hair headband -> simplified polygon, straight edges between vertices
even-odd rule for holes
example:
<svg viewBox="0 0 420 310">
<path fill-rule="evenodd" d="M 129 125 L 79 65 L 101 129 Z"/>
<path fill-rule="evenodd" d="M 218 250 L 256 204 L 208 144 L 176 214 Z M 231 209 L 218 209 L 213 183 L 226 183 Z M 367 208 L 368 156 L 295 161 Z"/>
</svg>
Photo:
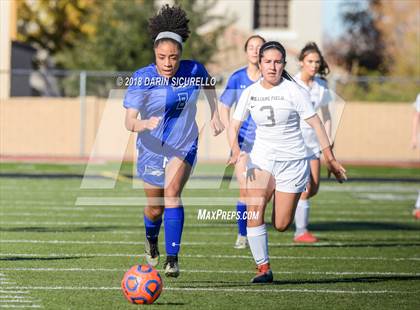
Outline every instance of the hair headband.
<svg viewBox="0 0 420 310">
<path fill-rule="evenodd" d="M 182 37 L 176 33 L 168 31 L 164 31 L 166 32 L 160 32 L 155 39 L 155 42 L 161 39 L 171 39 L 177 42 L 181 45 L 181 47 L 183 46 Z"/>
</svg>

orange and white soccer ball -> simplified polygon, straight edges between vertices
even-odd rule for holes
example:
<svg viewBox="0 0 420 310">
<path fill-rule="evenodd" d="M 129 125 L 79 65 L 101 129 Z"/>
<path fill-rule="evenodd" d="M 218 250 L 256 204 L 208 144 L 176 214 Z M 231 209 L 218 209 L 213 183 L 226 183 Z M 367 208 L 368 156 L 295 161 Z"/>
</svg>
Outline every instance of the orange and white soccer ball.
<svg viewBox="0 0 420 310">
<path fill-rule="evenodd" d="M 160 295 L 163 287 L 163 283 L 161 277 L 156 269 L 149 265 L 134 265 L 125 273 L 121 283 L 122 290 L 124 295 L 129 302 L 136 304 L 153 304 Z"/>
</svg>

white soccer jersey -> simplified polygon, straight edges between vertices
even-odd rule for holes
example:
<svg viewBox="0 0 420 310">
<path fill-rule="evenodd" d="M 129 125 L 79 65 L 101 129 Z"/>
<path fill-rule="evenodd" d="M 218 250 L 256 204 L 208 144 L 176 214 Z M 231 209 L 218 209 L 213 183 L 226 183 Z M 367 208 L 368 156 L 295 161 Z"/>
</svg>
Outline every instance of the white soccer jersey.
<svg viewBox="0 0 420 310">
<path fill-rule="evenodd" d="M 233 115 L 234 119 L 244 121 L 250 113 L 257 126 L 255 142 L 251 155 L 279 161 L 302 159 L 307 157 L 305 146 L 300 127 L 300 121 L 311 117 L 316 113 L 310 101 L 309 94 L 302 89 L 299 85 L 294 82 L 283 79 L 279 85 L 269 89 L 265 89 L 260 82 L 256 82 L 243 91 Z"/>
<path fill-rule="evenodd" d="M 299 72 L 294 78 L 299 85 L 309 92 L 311 102 L 313 106 L 315 111 L 322 107 L 326 106 L 330 103 L 332 99 L 326 81 L 318 77 L 315 77 L 311 86 L 306 85 L 301 79 L 301 75 Z M 316 155 L 320 153 L 320 148 L 318 140 L 315 132 L 309 124 L 302 120 L 301 122 L 301 126 L 307 150 L 308 155 Z"/>
</svg>

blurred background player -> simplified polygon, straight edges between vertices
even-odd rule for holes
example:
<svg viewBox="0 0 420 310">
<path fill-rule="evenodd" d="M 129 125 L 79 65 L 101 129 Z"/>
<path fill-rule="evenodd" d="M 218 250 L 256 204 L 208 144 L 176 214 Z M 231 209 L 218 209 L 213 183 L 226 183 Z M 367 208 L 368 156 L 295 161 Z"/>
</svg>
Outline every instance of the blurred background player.
<svg viewBox="0 0 420 310">
<path fill-rule="evenodd" d="M 325 78 L 329 71 L 329 67 L 315 42 L 309 42 L 301 51 L 299 55 L 300 72 L 294 78 L 297 83 L 309 92 L 311 102 L 315 111 L 321 110 L 324 125 L 331 142 L 331 117 L 329 112 L 328 105 L 331 100 L 331 96 L 329 92 Z M 307 230 L 309 219 L 310 204 L 309 199 L 318 193 L 320 181 L 320 146 L 314 130 L 306 121 L 301 120 L 301 128 L 306 147 L 307 153 L 310 158 L 310 180 L 307 185 L 307 189 L 301 195 L 295 214 L 295 225 L 296 229 L 294 237 L 294 242 L 309 243 L 313 243 L 319 240 Z"/>
<path fill-rule="evenodd" d="M 248 65 L 236 71 L 230 76 L 225 89 L 220 98 L 221 103 L 220 107 L 220 116 L 225 128 L 229 128 L 230 116 L 230 111 L 232 106 L 236 105 L 244 89 L 259 80 L 261 74 L 260 73 L 258 62 L 258 53 L 261 46 L 266 40 L 258 35 L 253 35 L 246 40 L 244 48 L 247 58 Z M 254 143 L 256 126 L 250 115 L 243 123 L 239 131 L 238 142 L 241 149 L 241 155 L 235 165 L 235 172 L 239 187 L 239 199 L 236 208 L 239 219 L 237 220 L 238 230 L 238 235 L 235 243 L 234 248 L 239 249 L 243 249 L 247 247 L 247 243 L 246 230 L 247 220 L 243 218 L 244 213 L 246 209 L 245 199 L 246 195 L 246 165 L 248 160 L 248 156 Z"/>
<path fill-rule="evenodd" d="M 159 263 L 158 237 L 164 211 L 165 245 L 166 250 L 165 275 L 175 277 L 179 275 L 178 257 L 184 220 L 184 211 L 181 199 L 181 194 L 196 160 L 198 137 L 198 129 L 195 121 L 197 100 L 200 86 L 171 87 L 171 82 L 178 78 L 210 78 L 203 65 L 193 60 L 180 60 L 183 44 L 189 36 L 188 19 L 185 12 L 180 7 L 164 5 L 158 14 L 149 20 L 149 30 L 154 43 L 155 62 L 136 71 L 133 76 L 134 85 L 129 86 L 125 96 L 124 106 L 127 110 L 125 124 L 127 129 L 133 132 L 138 132 L 137 143 L 138 152 L 137 171 L 139 176 L 144 182 L 144 190 L 147 197 L 147 204 L 144 210 L 144 220 L 146 235 L 145 245 L 146 259 L 150 265 L 155 266 Z M 208 87 L 206 94 L 211 110 L 211 126 L 215 135 L 219 134 L 223 129 L 216 107 L 217 98 L 214 87 Z M 145 83 L 146 80 L 153 81 L 156 83 Z"/>
<path fill-rule="evenodd" d="M 420 93 L 416 96 L 416 100 L 414 104 L 415 106 L 415 110 L 413 115 L 412 126 L 412 132 L 411 145 L 413 149 L 420 147 L 419 137 L 418 132 L 420 120 Z M 420 220 L 420 189 L 418 195 L 413 212 L 413 216 L 417 219 Z"/>
<path fill-rule="evenodd" d="M 305 190 L 310 174 L 309 160 L 300 128 L 300 120 L 303 119 L 314 128 L 328 168 L 340 183 L 346 179 L 345 170 L 335 159 L 324 126 L 315 111 L 307 93 L 297 83 L 293 82 L 290 76 L 284 69 L 286 62 L 286 53 L 284 48 L 280 43 L 271 41 L 263 44 L 259 52 L 259 61 L 262 79 L 244 90 L 237 105 L 229 130 L 230 144 L 232 148 L 231 163 L 236 163 L 241 151 L 238 142 L 238 133 L 242 122 L 251 114 L 257 126 L 255 141 L 249 157 L 247 176 L 247 212 L 257 212 L 257 218 L 248 218 L 247 227 L 247 236 L 250 248 L 257 266 L 257 275 L 252 279 L 252 283 L 267 283 L 273 281 L 273 275 L 270 268 L 268 250 L 268 239 L 264 219 L 265 208 L 270 197 L 275 189 L 275 204 L 272 215 L 273 226 L 280 231 L 285 231 L 293 220 L 295 210 L 301 194 Z"/>
</svg>

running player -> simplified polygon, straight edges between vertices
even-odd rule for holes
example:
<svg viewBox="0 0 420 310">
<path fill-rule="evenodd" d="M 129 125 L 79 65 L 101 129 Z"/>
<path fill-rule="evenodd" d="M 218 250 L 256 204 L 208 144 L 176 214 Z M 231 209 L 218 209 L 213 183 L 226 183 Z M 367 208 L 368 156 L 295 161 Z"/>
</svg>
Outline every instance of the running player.
<svg viewBox="0 0 420 310">
<path fill-rule="evenodd" d="M 411 145 L 413 149 L 414 149 L 420 145 L 419 143 L 419 139 L 418 132 L 420 121 L 420 93 L 419 93 L 414 104 L 415 106 L 415 111 L 413 116 L 412 125 L 412 134 Z M 416 219 L 420 220 L 420 190 L 415 204 L 414 209 L 412 214 Z"/>
<path fill-rule="evenodd" d="M 178 255 L 180 247 L 184 218 L 184 211 L 181 198 L 182 190 L 188 179 L 196 159 L 198 139 L 198 129 L 195 121 L 197 100 L 200 87 L 196 81 L 211 81 L 210 77 L 203 65 L 193 60 L 180 60 L 184 42 L 189 37 L 188 19 L 185 12 L 180 7 L 165 5 L 149 22 L 149 30 L 154 43 L 155 62 L 136 71 L 132 76 L 133 83 L 127 90 L 124 101 L 126 112 L 125 127 L 132 132 L 138 132 L 137 143 L 138 152 L 137 173 L 144 182 L 144 190 L 147 197 L 147 204 L 144 209 L 144 222 L 146 234 L 145 249 L 147 262 L 154 267 L 159 261 L 158 239 L 163 213 L 165 213 L 164 220 L 166 257 L 165 272 L 167 276 L 175 277 L 179 275 Z M 211 125 L 215 136 L 224 130 L 217 111 L 217 97 L 214 87 L 207 84 L 206 96 L 211 110 Z"/>
<path fill-rule="evenodd" d="M 247 236 L 250 248 L 257 266 L 258 274 L 252 279 L 252 283 L 265 283 L 273 281 L 273 275 L 269 263 L 267 231 L 264 222 L 264 214 L 267 203 L 274 190 L 275 200 L 272 216 L 272 224 L 278 231 L 285 231 L 293 220 L 295 210 L 301 194 L 305 190 L 310 174 L 309 161 L 300 127 L 300 120 L 303 119 L 314 128 L 329 171 L 333 173 L 340 183 L 346 179 L 345 170 L 336 160 L 332 151 L 329 140 L 322 123 L 309 99 L 309 94 L 296 83 L 284 69 L 286 62 L 286 53 L 284 47 L 278 42 L 271 41 L 263 44 L 259 52 L 259 61 L 262 79 L 245 89 L 238 103 L 229 128 L 230 144 L 232 148 L 231 163 L 236 163 L 240 155 L 240 149 L 237 138 L 241 123 L 251 114 L 257 126 L 255 142 L 249 157 L 247 176 L 247 211 L 257 214 L 256 218 L 249 216 L 247 224 Z"/>
<path fill-rule="evenodd" d="M 300 71 L 294 78 L 297 83 L 309 92 L 310 98 L 315 111 L 321 110 L 326 131 L 331 141 L 331 118 L 328 107 L 331 98 L 325 77 L 329 72 L 329 67 L 315 42 L 310 42 L 302 49 L 298 58 L 301 67 Z M 309 219 L 309 212 L 310 204 L 309 199 L 317 194 L 320 182 L 320 147 L 314 129 L 305 121 L 301 119 L 301 128 L 306 147 L 307 153 L 310 158 L 310 180 L 307 185 L 306 191 L 302 193 L 295 212 L 295 232 L 294 241 L 302 243 L 313 243 L 319 240 L 307 230 Z"/>
<path fill-rule="evenodd" d="M 258 35 L 254 35 L 249 37 L 245 43 L 244 48 L 248 62 L 247 66 L 235 71 L 230 77 L 225 89 L 220 98 L 221 103 L 220 108 L 220 116 L 225 128 L 228 128 L 230 120 L 230 110 L 232 106 L 236 105 L 244 89 L 257 81 L 260 77 L 260 72 L 258 64 L 258 55 L 259 49 L 264 42 L 265 44 L 265 39 Z M 240 129 L 238 137 L 238 142 L 241 149 L 241 155 L 234 167 L 239 186 L 239 199 L 236 207 L 238 218 L 237 222 L 238 226 L 238 235 L 235 243 L 234 248 L 239 249 L 243 249 L 247 247 L 246 229 L 246 221 L 243 217 L 245 213 L 246 209 L 245 199 L 246 195 L 246 179 L 245 175 L 246 169 L 246 164 L 248 160 L 248 155 L 252 148 L 255 137 L 255 124 L 250 115 L 243 123 Z"/>
</svg>

